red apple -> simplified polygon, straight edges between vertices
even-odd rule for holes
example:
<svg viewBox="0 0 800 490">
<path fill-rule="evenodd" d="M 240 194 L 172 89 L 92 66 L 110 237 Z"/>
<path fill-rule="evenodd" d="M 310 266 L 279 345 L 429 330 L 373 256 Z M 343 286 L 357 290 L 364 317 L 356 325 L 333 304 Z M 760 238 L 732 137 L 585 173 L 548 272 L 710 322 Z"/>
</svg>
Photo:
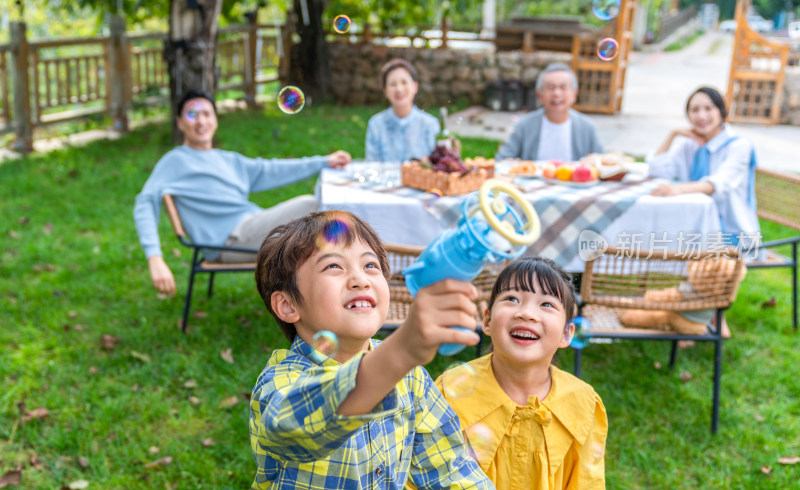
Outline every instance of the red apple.
<svg viewBox="0 0 800 490">
<path fill-rule="evenodd" d="M 571 180 L 575 182 L 588 182 L 592 180 L 592 174 L 591 170 L 588 166 L 584 165 L 578 165 L 572 173 Z"/>
</svg>

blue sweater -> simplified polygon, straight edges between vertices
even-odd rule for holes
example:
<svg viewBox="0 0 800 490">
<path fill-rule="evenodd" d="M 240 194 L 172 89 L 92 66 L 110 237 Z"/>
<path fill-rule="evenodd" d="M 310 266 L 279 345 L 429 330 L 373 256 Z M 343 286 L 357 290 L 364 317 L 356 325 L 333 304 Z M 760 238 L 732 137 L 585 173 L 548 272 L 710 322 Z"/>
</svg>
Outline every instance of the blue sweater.
<svg viewBox="0 0 800 490">
<path fill-rule="evenodd" d="M 368 124 L 366 139 L 366 159 L 370 161 L 395 162 L 403 162 L 413 158 L 421 158 L 430 154 L 435 147 L 437 134 L 440 128 L 438 119 L 414 106 L 408 116 L 401 118 L 395 115 L 391 107 L 371 117 Z"/>
<path fill-rule="evenodd" d="M 327 157 L 321 156 L 296 159 L 274 159 L 248 158 L 237 153 L 215 149 L 209 150 L 198 150 L 183 145 L 171 150 L 160 159 L 136 199 L 133 214 L 138 236 L 146 257 L 161 255 L 158 225 L 161 202 L 164 193 L 173 195 L 184 226 L 188 234 L 194 242 L 212 245 L 222 245 L 236 226 L 241 220 L 258 212 L 262 209 L 249 201 L 249 194 L 282 186 L 299 181 L 314 175 L 327 165 Z"/>
</svg>

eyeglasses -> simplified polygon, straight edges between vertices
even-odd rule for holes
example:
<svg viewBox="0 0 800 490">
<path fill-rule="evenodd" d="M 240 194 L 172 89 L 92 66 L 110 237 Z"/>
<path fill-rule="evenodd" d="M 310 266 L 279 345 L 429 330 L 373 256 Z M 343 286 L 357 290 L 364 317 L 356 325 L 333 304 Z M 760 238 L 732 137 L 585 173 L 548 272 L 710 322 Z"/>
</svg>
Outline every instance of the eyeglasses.
<svg viewBox="0 0 800 490">
<path fill-rule="evenodd" d="M 573 89 L 572 85 L 568 84 L 564 84 L 556 85 L 544 84 L 546 85 L 543 85 L 541 90 L 545 92 L 554 92 L 557 90 L 565 91 L 569 91 Z"/>
</svg>

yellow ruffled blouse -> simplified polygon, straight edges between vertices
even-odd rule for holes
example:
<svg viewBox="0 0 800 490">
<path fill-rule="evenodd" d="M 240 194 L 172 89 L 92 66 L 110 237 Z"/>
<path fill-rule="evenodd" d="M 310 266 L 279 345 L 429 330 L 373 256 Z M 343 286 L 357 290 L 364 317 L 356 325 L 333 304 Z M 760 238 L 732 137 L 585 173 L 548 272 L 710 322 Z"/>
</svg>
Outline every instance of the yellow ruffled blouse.
<svg viewBox="0 0 800 490">
<path fill-rule="evenodd" d="M 527 406 L 518 406 L 501 388 L 495 378 L 491 364 L 492 353 L 470 362 L 477 375 L 477 388 L 467 396 L 451 397 L 443 388 L 441 375 L 436 383 L 459 418 L 468 443 L 481 468 L 499 489 L 605 489 L 604 470 L 604 455 L 608 425 L 606 412 L 601 399 L 591 386 L 572 375 L 554 366 L 550 366 L 552 382 L 548 395 L 541 402 L 537 396 L 529 396 Z"/>
</svg>

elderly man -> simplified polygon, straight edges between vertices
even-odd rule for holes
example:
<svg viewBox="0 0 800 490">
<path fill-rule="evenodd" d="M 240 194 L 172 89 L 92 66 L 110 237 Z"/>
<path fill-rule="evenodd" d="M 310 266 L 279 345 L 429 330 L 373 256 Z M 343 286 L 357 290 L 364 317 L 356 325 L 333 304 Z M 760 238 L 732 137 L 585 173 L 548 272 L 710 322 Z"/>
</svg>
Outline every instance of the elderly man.
<svg viewBox="0 0 800 490">
<path fill-rule="evenodd" d="M 249 158 L 236 153 L 212 148 L 212 142 L 217 126 L 215 102 L 209 94 L 199 91 L 188 91 L 176 106 L 177 125 L 184 135 L 184 144 L 171 150 L 159 160 L 136 199 L 133 215 L 140 242 L 146 256 L 153 285 L 161 292 L 170 295 L 175 293 L 175 283 L 173 275 L 163 258 L 158 233 L 158 225 L 161 200 L 164 194 L 172 194 L 187 232 L 196 242 L 212 245 L 224 245 L 257 249 L 268 232 L 274 227 L 318 209 L 319 204 L 314 196 L 306 195 L 294 198 L 264 210 L 249 201 L 249 194 L 290 184 L 317 174 L 324 167 L 342 167 L 351 161 L 350 154 L 340 150 L 326 156 L 307 157 L 299 159 L 273 159 Z M 209 251 L 205 258 L 227 262 L 253 261 L 256 255 Z"/>
<path fill-rule="evenodd" d="M 542 107 L 522 118 L 516 125 L 509 139 L 501 146 L 496 155 L 496 159 L 520 158 L 526 160 L 551 160 L 572 161 L 577 160 L 590 153 L 602 153 L 603 149 L 599 142 L 594 123 L 587 117 L 571 108 L 576 99 L 578 87 L 577 78 L 570 68 L 562 63 L 554 63 L 547 66 L 538 77 L 536 84 L 536 93 Z"/>
</svg>

